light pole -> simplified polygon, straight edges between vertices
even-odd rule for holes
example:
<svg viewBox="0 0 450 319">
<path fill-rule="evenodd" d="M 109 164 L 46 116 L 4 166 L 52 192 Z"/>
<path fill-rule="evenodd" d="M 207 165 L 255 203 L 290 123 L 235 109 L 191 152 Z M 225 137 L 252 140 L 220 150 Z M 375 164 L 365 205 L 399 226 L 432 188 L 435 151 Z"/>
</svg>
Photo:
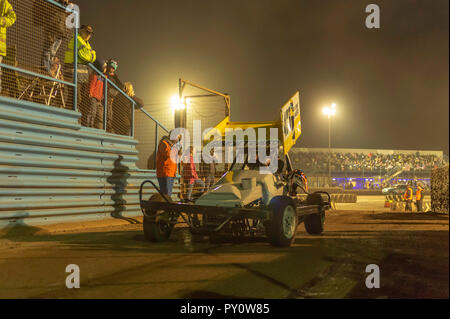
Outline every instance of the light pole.
<svg viewBox="0 0 450 319">
<path fill-rule="evenodd" d="M 329 183 L 330 187 L 331 185 L 331 117 L 333 117 L 336 113 L 336 104 L 332 102 L 331 107 L 327 106 L 324 107 L 322 111 L 324 112 L 322 113 L 328 117 L 328 144 L 329 148 L 328 161 L 328 167 Z"/>
</svg>

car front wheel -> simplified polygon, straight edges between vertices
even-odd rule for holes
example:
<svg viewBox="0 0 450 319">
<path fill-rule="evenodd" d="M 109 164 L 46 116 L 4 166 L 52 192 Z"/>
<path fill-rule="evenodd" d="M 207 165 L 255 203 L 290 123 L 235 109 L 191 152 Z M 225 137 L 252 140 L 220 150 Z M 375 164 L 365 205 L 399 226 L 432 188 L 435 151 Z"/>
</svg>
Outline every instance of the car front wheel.
<svg viewBox="0 0 450 319">
<path fill-rule="evenodd" d="M 275 246 L 283 247 L 287 247 L 291 246 L 295 239 L 296 231 L 298 223 L 295 206 L 295 204 L 290 197 L 281 196 L 273 199 L 270 206 L 272 211 L 272 219 L 267 228 L 267 235 L 270 243 Z"/>
</svg>

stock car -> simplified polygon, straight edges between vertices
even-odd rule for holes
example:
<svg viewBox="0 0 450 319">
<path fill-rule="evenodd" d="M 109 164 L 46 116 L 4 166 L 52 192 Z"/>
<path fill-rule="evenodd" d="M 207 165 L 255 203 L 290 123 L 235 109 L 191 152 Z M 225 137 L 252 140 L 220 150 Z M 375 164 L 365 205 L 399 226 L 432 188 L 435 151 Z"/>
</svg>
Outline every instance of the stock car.
<svg viewBox="0 0 450 319">
<path fill-rule="evenodd" d="M 222 178 L 207 192 L 198 197 L 193 203 L 185 203 L 181 201 L 174 201 L 173 198 L 159 192 L 158 187 L 151 180 L 143 181 L 139 191 L 140 204 L 144 216 L 143 227 L 145 237 L 152 242 L 160 242 L 168 240 L 176 224 L 186 223 L 193 235 L 207 236 L 211 239 L 224 236 L 230 236 L 235 238 L 264 236 L 271 245 L 285 247 L 289 246 L 294 242 L 297 226 L 303 222 L 308 233 L 316 235 L 324 231 L 325 212 L 330 208 L 330 195 L 324 191 L 307 194 L 306 198 L 297 196 L 298 191 L 307 193 L 307 188 L 302 177 L 302 171 L 292 167 L 288 152 L 295 144 L 301 134 L 300 106 L 299 91 L 280 109 L 280 119 L 272 122 L 231 122 L 228 115 L 213 130 L 221 132 L 223 142 L 227 140 L 225 136 L 232 129 L 246 130 L 251 129 L 258 132 L 253 141 L 248 136 L 244 146 L 245 159 L 242 163 L 237 160 L 236 154 L 233 150 L 234 161 Z M 276 142 L 279 148 L 277 171 L 272 173 L 261 174 L 261 165 L 249 160 L 249 146 L 257 144 L 259 148 L 265 146 L 259 142 L 263 139 L 266 141 L 265 150 L 270 152 L 273 146 L 272 142 Z M 158 192 L 147 199 L 143 199 L 144 185 L 151 184 Z M 278 131 L 277 140 L 272 140 L 272 128 Z"/>
</svg>

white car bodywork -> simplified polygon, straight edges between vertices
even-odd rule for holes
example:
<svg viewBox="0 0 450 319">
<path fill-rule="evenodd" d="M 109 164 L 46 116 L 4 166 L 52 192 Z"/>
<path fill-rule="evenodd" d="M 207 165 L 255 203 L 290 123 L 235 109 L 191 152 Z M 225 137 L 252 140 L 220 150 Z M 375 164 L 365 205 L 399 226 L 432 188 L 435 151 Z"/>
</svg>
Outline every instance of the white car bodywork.
<svg viewBox="0 0 450 319">
<path fill-rule="evenodd" d="M 196 205 L 223 207 L 242 207 L 260 200 L 262 205 L 268 206 L 273 197 L 283 195 L 285 185 L 279 177 L 275 174 L 261 174 L 257 168 L 256 170 L 235 170 L 227 172 L 218 183 L 213 186 L 210 191 L 204 194 L 195 201 Z"/>
</svg>

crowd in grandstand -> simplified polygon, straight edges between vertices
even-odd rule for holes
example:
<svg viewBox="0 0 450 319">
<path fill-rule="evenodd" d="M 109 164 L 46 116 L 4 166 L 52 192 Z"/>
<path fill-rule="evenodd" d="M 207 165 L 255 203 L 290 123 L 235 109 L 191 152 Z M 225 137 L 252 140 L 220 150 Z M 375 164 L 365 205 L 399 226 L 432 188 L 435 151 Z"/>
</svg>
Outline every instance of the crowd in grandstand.
<svg viewBox="0 0 450 319">
<path fill-rule="evenodd" d="M 436 155 L 421 155 L 420 153 L 410 154 L 388 154 L 371 153 L 367 154 L 359 153 L 354 153 L 332 152 L 330 163 L 333 171 L 377 171 L 381 169 L 388 171 L 402 168 L 406 171 L 414 170 L 417 171 L 427 171 L 440 166 L 444 165 L 444 160 Z M 328 152 L 295 152 L 293 159 L 296 165 L 306 170 L 328 170 Z"/>
</svg>

